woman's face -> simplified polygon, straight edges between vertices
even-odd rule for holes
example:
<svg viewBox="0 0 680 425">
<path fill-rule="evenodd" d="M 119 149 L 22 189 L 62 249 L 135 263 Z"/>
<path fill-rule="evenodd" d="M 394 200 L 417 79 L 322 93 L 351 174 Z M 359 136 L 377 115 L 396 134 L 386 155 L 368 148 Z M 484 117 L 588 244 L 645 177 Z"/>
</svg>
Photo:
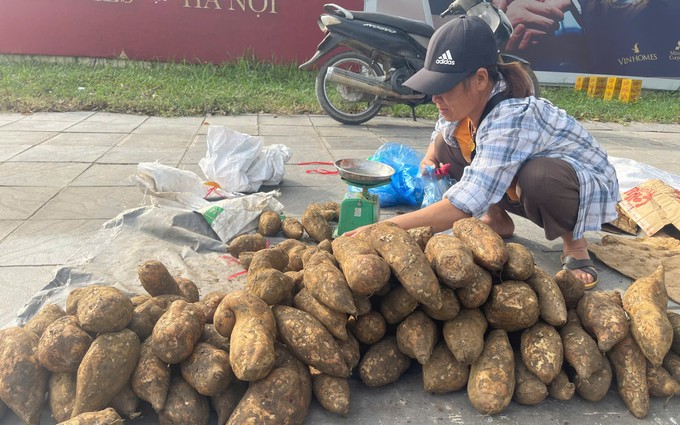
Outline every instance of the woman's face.
<svg viewBox="0 0 680 425">
<path fill-rule="evenodd" d="M 467 117 L 472 119 L 476 123 L 483 109 L 487 99 L 488 93 L 480 88 L 486 86 L 483 81 L 479 80 L 478 72 L 467 79 L 462 81 L 447 92 L 433 96 L 432 101 L 436 104 L 440 114 L 448 121 L 459 121 Z"/>
</svg>

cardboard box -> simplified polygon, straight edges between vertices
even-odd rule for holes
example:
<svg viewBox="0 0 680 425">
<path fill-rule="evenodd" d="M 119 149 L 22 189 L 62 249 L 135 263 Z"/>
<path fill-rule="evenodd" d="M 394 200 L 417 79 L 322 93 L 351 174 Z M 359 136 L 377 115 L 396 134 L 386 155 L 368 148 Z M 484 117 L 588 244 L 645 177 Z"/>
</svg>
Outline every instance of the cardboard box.
<svg viewBox="0 0 680 425">
<path fill-rule="evenodd" d="M 610 100 L 619 98 L 620 91 L 623 79 L 618 77 L 608 77 L 606 88 L 604 94 L 604 100 L 610 101 Z"/>
<path fill-rule="evenodd" d="M 622 212 L 634 220 L 647 235 L 651 236 L 667 225 L 671 225 L 680 231 L 680 190 L 672 187 L 661 180 L 654 179 L 645 181 L 645 182 L 623 193 L 622 199 L 619 203 Z"/>
</svg>

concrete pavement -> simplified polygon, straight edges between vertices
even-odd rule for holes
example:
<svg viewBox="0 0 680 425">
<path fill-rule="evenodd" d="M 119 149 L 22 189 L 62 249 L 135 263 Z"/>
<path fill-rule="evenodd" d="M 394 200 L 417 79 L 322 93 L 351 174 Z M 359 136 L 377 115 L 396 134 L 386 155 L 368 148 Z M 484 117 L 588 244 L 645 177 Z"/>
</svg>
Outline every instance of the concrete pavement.
<svg viewBox="0 0 680 425">
<path fill-rule="evenodd" d="M 309 169 L 334 167 L 315 165 L 305 166 L 293 164 L 310 161 L 332 161 L 343 158 L 367 158 L 384 142 L 398 142 L 425 151 L 434 122 L 378 117 L 361 126 L 344 126 L 325 116 L 279 116 L 264 114 L 175 118 L 168 118 L 92 112 L 30 114 L 0 113 L 0 308 L 4 317 L 15 314 L 28 299 L 51 280 L 57 267 L 67 262 L 101 225 L 124 210 L 148 203 L 140 189 L 130 181 L 138 163 L 158 160 L 164 164 L 190 170 L 202 176 L 198 161 L 205 156 L 207 125 L 223 125 L 241 132 L 261 137 L 266 145 L 281 143 L 291 148 L 293 156 L 287 165 L 279 199 L 288 215 L 299 216 L 310 202 L 341 200 L 348 188 L 337 176 L 305 172 Z M 586 126 L 613 156 L 633 159 L 675 174 L 680 174 L 677 152 L 680 147 L 680 125 L 622 124 L 587 122 Z M 361 422 L 372 423 L 371 418 L 391 423 L 481 423 L 483 417 L 452 412 L 447 406 L 421 417 L 429 419 L 422 422 L 410 411 L 398 417 L 389 416 L 407 407 L 386 399 L 384 407 L 386 416 L 364 416 Z M 519 219 L 515 239 L 533 249 L 539 265 L 553 272 L 559 268 L 560 244 L 544 241 L 541 230 Z M 539 423 L 580 423 L 570 419 L 569 403 L 554 410 L 528 410 L 514 407 L 519 416 L 484 417 L 482 422 Z M 596 423 L 638 423 L 618 401 L 612 405 L 598 406 Z M 680 408 L 663 406 L 661 402 L 653 405 L 654 423 L 678 423 L 672 418 L 680 416 Z M 602 289 L 625 287 L 630 280 L 614 271 L 602 270 Z M 308 423 L 348 423 L 312 411 Z M 542 411 L 551 417 L 545 421 L 534 414 Z M 397 213 L 399 208 L 384 210 L 385 215 Z M 394 389 L 384 393 L 382 397 L 394 397 Z M 589 239 L 598 240 L 601 234 L 588 234 Z"/>
</svg>

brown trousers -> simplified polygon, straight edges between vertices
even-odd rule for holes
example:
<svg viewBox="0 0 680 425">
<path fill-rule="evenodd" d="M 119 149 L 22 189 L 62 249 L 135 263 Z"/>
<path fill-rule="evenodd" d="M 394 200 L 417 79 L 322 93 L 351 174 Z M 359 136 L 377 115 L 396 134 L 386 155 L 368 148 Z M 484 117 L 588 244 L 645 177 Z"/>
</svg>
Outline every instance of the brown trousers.
<svg viewBox="0 0 680 425">
<path fill-rule="evenodd" d="M 517 174 L 517 193 L 519 197 L 519 202 L 512 202 L 505 193 L 498 205 L 506 211 L 526 218 L 544 229 L 545 235 L 548 240 L 553 240 L 566 233 L 573 231 L 577 218 L 579 206 L 579 182 L 575 171 L 571 165 L 563 160 L 552 158 L 535 158 L 530 160 L 521 167 Z M 461 153 L 460 149 L 453 148 L 444 142 L 440 135 L 435 140 L 435 155 L 438 163 L 451 164 L 450 175 L 454 180 L 460 180 L 463 174 L 464 168 L 468 165 Z"/>
</svg>

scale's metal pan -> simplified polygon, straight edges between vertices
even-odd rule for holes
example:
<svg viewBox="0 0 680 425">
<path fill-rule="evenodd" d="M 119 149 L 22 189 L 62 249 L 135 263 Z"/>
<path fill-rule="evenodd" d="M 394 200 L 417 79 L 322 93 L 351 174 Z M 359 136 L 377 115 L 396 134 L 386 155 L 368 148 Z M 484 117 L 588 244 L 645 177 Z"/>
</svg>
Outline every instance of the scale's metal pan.
<svg viewBox="0 0 680 425">
<path fill-rule="evenodd" d="M 374 184 L 389 181 L 391 177 L 395 172 L 394 168 L 376 161 L 361 159 L 340 159 L 334 163 L 340 176 L 347 181 L 365 184 Z"/>
</svg>

